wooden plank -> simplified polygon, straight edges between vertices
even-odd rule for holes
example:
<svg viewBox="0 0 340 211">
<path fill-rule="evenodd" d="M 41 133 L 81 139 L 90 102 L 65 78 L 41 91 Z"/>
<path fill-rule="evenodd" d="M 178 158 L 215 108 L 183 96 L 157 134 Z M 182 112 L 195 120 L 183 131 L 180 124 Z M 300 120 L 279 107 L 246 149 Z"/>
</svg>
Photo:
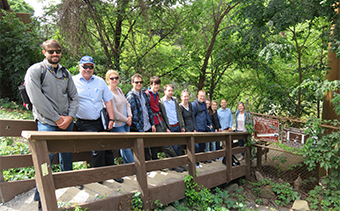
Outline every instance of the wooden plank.
<svg viewBox="0 0 340 211">
<path fill-rule="evenodd" d="M 242 177 L 246 175 L 246 165 L 239 165 L 237 166 L 232 166 L 230 177 L 230 180 L 228 181 L 227 179 L 227 182 L 230 182 L 231 181 L 238 178 Z"/>
<path fill-rule="evenodd" d="M 53 173 L 53 178 L 56 189 L 86 184 L 96 182 L 104 181 L 110 179 L 114 179 L 135 174 L 134 164 L 126 164 L 122 165 L 117 165 L 101 167 L 91 168 L 73 171 L 59 172 Z"/>
<path fill-rule="evenodd" d="M 81 138 L 70 140 L 72 139 L 51 140 L 47 140 L 48 144 L 48 151 L 51 152 L 55 153 L 60 152 L 80 152 L 89 151 L 89 149 L 97 151 L 106 150 L 123 149 L 128 148 L 132 148 L 133 144 L 133 139 L 129 138 L 116 138 L 112 136 L 111 138 L 102 138 L 99 136 L 98 138 L 90 139 L 92 140 L 87 139 L 83 140 Z M 62 132 L 65 133 L 67 132 Z"/>
<path fill-rule="evenodd" d="M 60 208 L 59 210 L 67 211 L 68 210 L 72 210 L 76 207 L 81 207 L 84 211 L 87 207 L 87 210 L 131 210 L 131 203 L 134 192 L 130 192 L 130 193 L 118 195 L 116 196 L 110 196 L 103 199 L 98 199 L 94 201 L 82 203 L 74 205 L 67 207 Z"/>
<path fill-rule="evenodd" d="M 37 124 L 32 120 L 20 120 L 4 119 L 0 119 L 0 136 L 9 137 L 17 137 L 21 136 L 21 132 L 24 130 L 37 130 Z"/>
<path fill-rule="evenodd" d="M 188 168 L 189 176 L 190 174 L 193 178 L 193 182 L 196 182 L 196 164 L 195 147 L 195 138 L 193 137 L 189 137 L 191 138 L 187 138 L 187 150 L 188 164 Z"/>
<path fill-rule="evenodd" d="M 30 179 L 28 180 L 13 181 L 7 182 L 0 182 L 0 201 L 3 203 L 9 201 L 15 197 L 15 196 L 24 192 L 26 192 L 35 187 L 36 183 L 35 184 L 35 179 Z"/>
<path fill-rule="evenodd" d="M 243 153 L 247 152 L 246 151 L 246 147 L 240 147 L 238 146 L 231 149 L 232 156 L 233 155 Z"/>
<path fill-rule="evenodd" d="M 208 174 L 201 174 L 197 176 L 197 183 L 200 185 L 202 185 L 207 188 L 212 188 L 225 183 L 227 182 L 227 174 L 226 169 L 220 170 L 222 169 L 220 169 L 209 172 Z"/>
<path fill-rule="evenodd" d="M 185 187 L 184 180 L 181 179 L 181 180 L 169 183 L 166 183 L 162 185 L 153 187 L 150 188 L 150 203 L 152 208 L 155 208 L 154 204 L 155 200 L 159 200 L 160 203 L 164 204 L 168 204 L 186 197 L 185 196 Z"/>
<path fill-rule="evenodd" d="M 118 132 L 120 133 L 104 132 L 85 132 L 75 131 L 71 132 L 61 131 L 28 131 L 24 130 L 21 134 L 24 138 L 35 140 L 37 141 L 42 140 L 94 140 L 117 139 L 132 139 L 145 138 L 143 139 L 152 138 L 178 138 L 189 137 L 195 134 L 190 132 L 184 133 L 164 133 L 160 132 L 154 133 L 150 133 L 130 132 L 126 133 Z"/>
<path fill-rule="evenodd" d="M 167 158 L 159 160 L 146 161 L 146 171 L 148 172 L 158 170 L 175 167 L 179 166 L 186 165 L 188 161 L 188 159 L 186 155 L 182 155 L 184 156 L 180 156 L 169 158 Z"/>
<path fill-rule="evenodd" d="M 245 160 L 246 170 L 246 180 L 250 180 L 250 169 L 251 165 L 250 156 L 251 158 L 250 147 L 248 146 L 246 146 Z"/>
<path fill-rule="evenodd" d="M 40 141 L 38 142 L 34 140 L 29 140 L 29 146 L 32 153 L 32 158 L 35 170 L 36 176 L 35 175 L 38 190 L 39 190 L 40 197 L 43 210 L 58 210 L 56 198 L 55 193 L 55 189 L 54 182 L 52 176 L 52 172 L 50 167 L 50 163 L 47 149 L 47 145 L 46 141 Z"/>
<path fill-rule="evenodd" d="M 0 170 L 16 168 L 27 167 L 31 167 L 33 166 L 32 157 L 30 154 L 26 154 L 24 155 L 14 155 L 4 156 L 0 156 Z"/>
<path fill-rule="evenodd" d="M 150 209 L 150 204 L 149 199 L 150 195 L 148 187 L 147 177 L 146 172 L 146 168 L 144 150 L 144 142 L 142 138 L 137 138 L 137 139 L 134 143 L 133 152 L 135 163 L 136 172 L 136 176 L 138 184 L 138 187 L 141 193 L 143 202 L 143 208 L 147 210 Z"/>
<path fill-rule="evenodd" d="M 225 149 L 226 165 L 227 178 L 227 182 L 228 182 L 232 180 L 232 175 L 231 177 L 232 171 L 231 173 L 232 161 L 232 153 L 231 149 L 232 149 L 231 147 L 232 143 L 232 139 L 231 137 L 233 136 L 229 136 L 229 140 L 226 140 L 225 143 L 226 151 Z"/>
<path fill-rule="evenodd" d="M 144 138 L 144 146 L 147 147 L 156 147 L 163 146 L 182 145 L 186 145 L 186 141 L 188 137 L 161 137 L 162 141 L 160 141 L 160 137 L 157 137 L 153 138 Z"/>
</svg>

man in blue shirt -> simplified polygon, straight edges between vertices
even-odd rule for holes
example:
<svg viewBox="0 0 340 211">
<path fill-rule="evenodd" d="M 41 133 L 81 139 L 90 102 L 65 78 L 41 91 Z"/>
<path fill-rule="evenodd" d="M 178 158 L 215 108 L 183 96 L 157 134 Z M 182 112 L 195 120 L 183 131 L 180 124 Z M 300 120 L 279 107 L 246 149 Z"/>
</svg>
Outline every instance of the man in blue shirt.
<svg viewBox="0 0 340 211">
<path fill-rule="evenodd" d="M 164 97 L 160 99 L 159 106 L 160 104 L 160 110 L 162 115 L 162 119 L 164 119 L 164 123 L 165 123 L 167 132 L 185 132 L 185 126 L 180 107 L 178 102 L 176 98 L 174 97 L 173 96 L 173 92 L 174 86 L 170 84 L 166 84 L 164 88 Z M 181 155 L 181 149 L 180 145 L 173 145 L 172 147 L 178 157 Z M 180 172 L 187 171 L 187 167 L 186 166 L 182 166 L 180 167 L 170 168 L 170 170 L 175 170 L 176 172 Z"/>
<path fill-rule="evenodd" d="M 96 132 L 105 131 L 100 117 L 100 111 L 104 108 L 103 101 L 105 105 L 109 116 L 108 130 L 112 129 L 114 122 L 114 115 L 111 100 L 113 96 L 107 85 L 103 79 L 97 76 L 93 75 L 95 63 L 92 57 L 88 56 L 85 56 L 81 58 L 79 66 L 79 74 L 73 77 L 73 79 L 77 89 L 79 98 L 79 109 L 76 115 L 77 118 L 76 125 L 79 131 Z M 106 150 L 104 151 L 92 151 L 92 163 L 93 167 L 100 167 L 105 166 L 114 165 L 114 156 L 112 150 Z M 119 179 L 115 179 L 115 181 L 120 182 L 124 182 L 120 177 Z"/>
<path fill-rule="evenodd" d="M 217 112 L 219 119 L 221 127 L 221 130 L 224 132 L 232 132 L 233 118 L 232 114 L 230 109 L 226 107 L 227 105 L 227 103 L 225 99 L 222 99 L 220 103 L 221 107 L 221 108 L 218 109 Z"/>
<path fill-rule="evenodd" d="M 206 94 L 204 90 L 200 90 L 198 93 L 197 98 L 196 100 L 192 102 L 193 114 L 194 112 L 196 127 L 197 132 L 210 132 L 210 128 L 211 130 L 213 128 L 212 124 L 208 110 L 206 106 L 205 99 Z M 204 152 L 206 143 L 199 143 L 199 152 Z"/>
</svg>

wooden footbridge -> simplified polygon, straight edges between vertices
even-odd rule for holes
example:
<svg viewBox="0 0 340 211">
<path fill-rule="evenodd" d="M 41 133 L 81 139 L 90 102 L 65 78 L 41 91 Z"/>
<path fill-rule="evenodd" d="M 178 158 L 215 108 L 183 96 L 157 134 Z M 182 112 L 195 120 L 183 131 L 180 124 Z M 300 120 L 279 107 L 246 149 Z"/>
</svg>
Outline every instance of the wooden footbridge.
<svg viewBox="0 0 340 211">
<path fill-rule="evenodd" d="M 101 132 L 97 133 L 91 132 L 46 132 L 36 131 L 36 125 L 33 121 L 23 120 L 0 120 L 0 136 L 21 136 L 27 139 L 30 147 L 31 155 L 22 155 L 0 156 L 0 198 L 2 203 L 10 200 L 19 194 L 28 191 L 36 185 L 39 189 L 43 210 L 58 210 L 57 201 L 55 191 L 57 189 L 98 182 L 132 175 L 136 175 L 137 190 L 141 192 L 144 210 L 153 208 L 155 199 L 164 205 L 185 197 L 185 187 L 183 179 L 173 180 L 166 180 L 155 186 L 149 185 L 147 172 L 155 171 L 188 164 L 188 173 L 193 177 L 195 182 L 208 188 L 212 188 L 244 176 L 249 179 L 250 173 L 250 151 L 248 146 L 240 147 L 233 145 L 233 140 L 246 139 L 249 133 L 227 133 L 119 133 Z M 52 173 L 49 162 L 48 153 L 73 152 L 73 161 L 90 161 L 90 150 L 115 150 L 123 148 L 133 148 L 135 163 L 63 172 Z M 132 195 L 136 191 L 132 191 L 76 205 L 91 210 L 125 210 L 130 209 Z M 149 161 L 145 161 L 144 152 L 144 147 L 158 147 L 167 145 L 182 145 L 185 149 L 185 154 L 178 157 Z M 35 179 L 5 182 L 1 170 L 33 166 L 36 174 Z M 196 174 L 196 162 L 226 156 L 227 160 L 226 166 L 216 168 Z M 204 143 L 210 141 L 223 141 L 224 149 L 212 152 L 195 154 L 195 143 Z M 245 152 L 245 163 L 238 166 L 232 166 L 232 155 Z"/>
</svg>

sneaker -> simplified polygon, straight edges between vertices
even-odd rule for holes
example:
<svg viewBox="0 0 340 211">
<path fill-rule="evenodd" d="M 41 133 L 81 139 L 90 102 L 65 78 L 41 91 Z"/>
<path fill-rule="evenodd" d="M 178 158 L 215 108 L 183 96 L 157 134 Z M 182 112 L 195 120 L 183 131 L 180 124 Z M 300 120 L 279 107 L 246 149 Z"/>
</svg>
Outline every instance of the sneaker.
<svg viewBox="0 0 340 211">
<path fill-rule="evenodd" d="M 169 168 L 170 171 L 175 171 L 179 173 L 182 173 L 183 171 L 184 170 L 180 167 L 175 167 L 173 168 Z"/>
<path fill-rule="evenodd" d="M 241 157 L 238 159 L 239 161 L 244 160 L 244 156 L 242 154 Z"/>
<path fill-rule="evenodd" d="M 113 180 L 119 183 L 123 183 L 124 181 L 124 179 L 122 178 L 117 178 Z"/>
<path fill-rule="evenodd" d="M 219 161 L 222 161 L 223 159 L 223 157 L 218 158 Z"/>
<path fill-rule="evenodd" d="M 196 165 L 196 168 L 201 169 L 202 169 L 202 165 L 198 164 L 200 165 Z"/>
</svg>

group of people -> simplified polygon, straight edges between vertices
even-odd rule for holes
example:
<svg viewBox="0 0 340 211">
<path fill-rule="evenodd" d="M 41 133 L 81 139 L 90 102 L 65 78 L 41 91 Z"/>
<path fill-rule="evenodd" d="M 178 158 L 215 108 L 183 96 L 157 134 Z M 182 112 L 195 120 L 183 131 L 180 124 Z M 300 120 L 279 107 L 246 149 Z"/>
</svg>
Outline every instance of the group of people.
<svg viewBox="0 0 340 211">
<path fill-rule="evenodd" d="M 123 92 L 118 86 L 120 77 L 118 72 L 114 70 L 107 71 L 105 80 L 93 74 L 96 64 L 93 58 L 89 56 L 82 57 L 79 63 L 79 74 L 71 76 L 70 72 L 59 63 L 61 58 L 62 48 L 59 42 L 55 40 L 47 40 L 42 45 L 45 58 L 42 62 L 33 65 L 26 71 L 25 80 L 27 93 L 33 105 L 33 114 L 38 126 L 38 131 L 73 131 L 74 120 L 79 131 L 101 132 L 105 131 L 99 114 L 105 105 L 109 118 L 108 130 L 112 132 L 232 132 L 233 117 L 225 99 L 220 102 L 221 108 L 217 109 L 219 102 L 207 100 L 205 91 L 200 90 L 195 101 L 189 103 L 189 94 L 187 90 L 181 91 L 181 103 L 173 96 L 174 86 L 170 84 L 164 85 L 164 97 L 160 98 L 159 93 L 161 82 L 160 78 L 156 76 L 150 77 L 150 87 L 147 91 L 143 89 L 143 76 L 137 73 L 131 77 L 132 88 L 125 97 Z M 114 165 L 114 156 L 112 150 L 92 151 L 92 166 L 97 167 Z M 245 131 L 245 125 L 247 117 L 243 102 L 239 102 L 238 106 L 239 110 L 236 114 L 236 131 Z M 72 153 L 58 153 L 62 172 L 72 170 Z M 195 144 L 195 152 L 213 151 L 221 149 L 220 142 Z M 166 157 L 175 157 L 181 155 L 181 147 L 177 145 L 161 147 Z M 124 163 L 133 163 L 134 159 L 131 149 L 121 149 L 120 153 Z M 145 160 L 157 159 L 158 147 L 144 148 Z M 187 165 L 169 169 L 179 172 L 187 171 Z M 39 192 L 37 190 L 34 199 L 40 202 Z M 54 153 L 49 153 L 50 161 L 54 159 Z M 123 182 L 123 178 L 117 178 L 116 182 Z M 198 162 L 197 167 L 202 168 Z"/>
</svg>

